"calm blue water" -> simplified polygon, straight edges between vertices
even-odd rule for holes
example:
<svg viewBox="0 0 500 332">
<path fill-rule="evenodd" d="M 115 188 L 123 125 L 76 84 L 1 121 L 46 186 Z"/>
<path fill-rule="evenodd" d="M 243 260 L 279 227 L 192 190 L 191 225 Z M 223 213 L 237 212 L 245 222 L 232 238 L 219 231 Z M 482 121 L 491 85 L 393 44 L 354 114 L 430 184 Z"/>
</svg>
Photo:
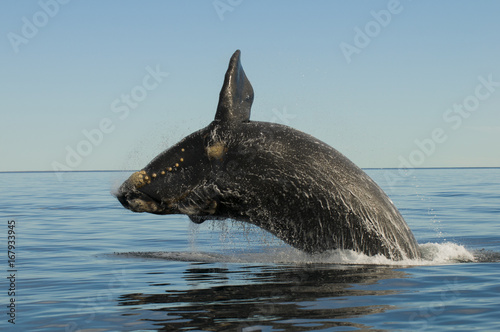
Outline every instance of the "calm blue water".
<svg viewBox="0 0 500 332">
<path fill-rule="evenodd" d="M 258 229 L 233 222 L 207 222 L 197 227 L 184 216 L 159 216 L 133 213 L 124 209 L 109 192 L 130 173 L 114 172 L 77 172 L 64 174 L 61 183 L 53 173 L 0 173 L 0 208 L 2 261 L 0 330 L 18 331 L 357 331 L 387 331 L 400 330 L 423 331 L 500 331 L 498 308 L 500 300 L 500 169 L 425 169 L 398 175 L 398 170 L 371 170 L 367 171 L 386 191 L 401 211 L 421 245 L 426 260 L 405 262 L 394 265 L 380 257 L 369 257 L 338 251 L 316 256 L 307 256 L 288 247 Z M 15 325 L 8 323 L 8 295 L 7 236 L 9 220 L 15 220 L 16 242 Z"/>
</svg>

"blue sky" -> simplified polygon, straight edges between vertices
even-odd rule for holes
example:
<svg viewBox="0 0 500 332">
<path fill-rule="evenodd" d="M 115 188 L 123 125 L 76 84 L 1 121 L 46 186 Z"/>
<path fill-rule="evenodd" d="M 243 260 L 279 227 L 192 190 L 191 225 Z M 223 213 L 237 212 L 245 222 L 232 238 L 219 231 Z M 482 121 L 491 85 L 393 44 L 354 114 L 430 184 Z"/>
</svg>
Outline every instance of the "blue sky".
<svg viewBox="0 0 500 332">
<path fill-rule="evenodd" d="M 141 169 L 156 155 L 189 133 L 207 125 L 213 119 L 228 59 L 236 49 L 241 49 L 243 66 L 255 90 L 252 119 L 283 123 L 316 136 L 343 153 L 361 167 L 429 167 L 500 166 L 500 26 L 498 1 L 252 1 L 245 0 L 187 1 L 118 1 L 41 0 L 39 1 L 0 1 L 0 76 L 2 120 L 0 124 L 0 171 Z"/>
</svg>

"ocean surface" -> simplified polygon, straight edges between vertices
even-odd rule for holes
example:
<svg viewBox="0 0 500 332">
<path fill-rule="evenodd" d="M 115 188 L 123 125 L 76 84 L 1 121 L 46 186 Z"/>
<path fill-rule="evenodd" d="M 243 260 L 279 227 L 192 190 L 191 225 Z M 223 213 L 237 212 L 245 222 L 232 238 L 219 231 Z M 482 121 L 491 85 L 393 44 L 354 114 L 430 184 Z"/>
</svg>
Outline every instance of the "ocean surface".
<svg viewBox="0 0 500 332">
<path fill-rule="evenodd" d="M 382 257 L 368 257 L 348 251 L 334 251 L 311 256 L 293 249 L 261 230 L 239 222 L 220 221 L 194 225 L 185 215 L 162 216 L 134 213 L 123 208 L 110 193 L 132 172 L 71 172 L 62 174 L 60 179 L 53 173 L 0 173 L 0 206 L 2 265 L 0 331 L 363 331 L 500 331 L 500 169 L 485 169 L 419 169 L 415 170 L 371 169 L 365 170 L 387 193 L 404 216 L 420 245 L 424 259 L 416 261 L 391 262 Z M 9 230 L 12 236 L 10 253 L 8 247 Z"/>
</svg>

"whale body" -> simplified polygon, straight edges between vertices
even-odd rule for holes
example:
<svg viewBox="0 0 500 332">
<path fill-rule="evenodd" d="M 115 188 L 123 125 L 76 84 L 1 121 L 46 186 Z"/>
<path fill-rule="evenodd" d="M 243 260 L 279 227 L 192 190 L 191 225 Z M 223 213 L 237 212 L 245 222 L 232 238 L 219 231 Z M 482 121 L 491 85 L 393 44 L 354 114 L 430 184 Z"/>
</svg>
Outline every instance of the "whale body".
<svg viewBox="0 0 500 332">
<path fill-rule="evenodd" d="M 145 168 L 132 174 L 119 188 L 116 195 L 123 206 L 135 212 L 147 212 L 157 214 L 186 214 L 195 223 L 218 219 L 232 219 L 251 223 L 268 231 L 292 246 L 310 253 L 314 253 L 334 249 L 349 249 L 369 255 L 381 254 L 393 260 L 420 258 L 417 242 L 410 229 L 393 203 L 378 185 L 362 170 L 338 151 L 312 136 L 284 125 L 250 120 L 250 111 L 254 96 L 253 89 L 241 65 L 239 49 L 231 57 L 221 92 L 214 121 L 204 128 L 191 134 L 153 159 Z"/>
</svg>

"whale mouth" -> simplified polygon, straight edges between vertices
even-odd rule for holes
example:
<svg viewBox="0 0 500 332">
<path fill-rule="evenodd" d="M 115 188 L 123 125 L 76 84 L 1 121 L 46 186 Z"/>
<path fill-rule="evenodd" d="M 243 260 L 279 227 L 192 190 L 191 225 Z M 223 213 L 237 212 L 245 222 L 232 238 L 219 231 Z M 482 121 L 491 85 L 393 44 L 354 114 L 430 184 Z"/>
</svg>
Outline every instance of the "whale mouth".
<svg viewBox="0 0 500 332">
<path fill-rule="evenodd" d="M 127 182 L 125 182 L 118 190 L 115 194 L 116 197 L 123 206 L 124 207 L 134 212 L 145 212 L 164 215 L 165 214 L 171 214 L 175 213 L 172 209 L 167 206 L 164 202 L 159 201 L 144 193 L 138 190 Z"/>
</svg>

